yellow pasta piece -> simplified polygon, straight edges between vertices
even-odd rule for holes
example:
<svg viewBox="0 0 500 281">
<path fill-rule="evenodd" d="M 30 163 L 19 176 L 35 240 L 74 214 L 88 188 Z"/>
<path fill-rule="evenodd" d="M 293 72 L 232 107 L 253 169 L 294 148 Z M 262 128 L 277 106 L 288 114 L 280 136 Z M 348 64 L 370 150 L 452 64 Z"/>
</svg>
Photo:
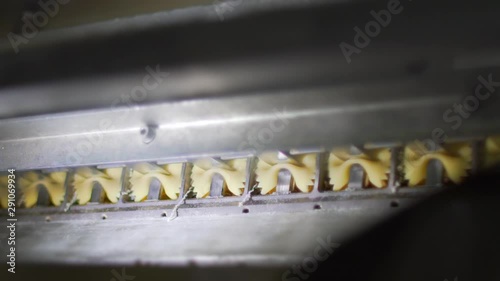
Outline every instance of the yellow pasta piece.
<svg viewBox="0 0 500 281">
<path fill-rule="evenodd" d="M 493 166 L 496 164 L 500 163 L 500 137 L 488 137 L 485 141 L 485 147 L 484 152 L 485 154 L 483 158 L 484 160 L 484 167 L 488 168 Z"/>
<path fill-rule="evenodd" d="M 76 199 L 79 205 L 85 205 L 90 201 L 94 182 L 98 182 L 102 187 L 108 200 L 113 203 L 117 202 L 121 192 L 121 177 L 123 168 L 114 168 L 99 170 L 92 169 L 85 167 L 77 169 L 74 179 L 74 188 Z"/>
<path fill-rule="evenodd" d="M 156 178 L 160 183 L 167 196 L 171 199 L 177 199 L 179 194 L 182 181 L 182 164 L 170 164 L 161 166 L 151 165 L 147 163 L 139 164 L 134 166 L 130 180 L 131 185 L 130 190 L 135 202 L 139 202 L 146 199 L 149 192 L 149 188 L 152 180 Z"/>
<path fill-rule="evenodd" d="M 33 172 L 28 172 L 19 177 L 19 187 L 23 197 L 24 206 L 28 208 L 32 207 L 37 203 L 39 191 L 38 186 L 41 185 L 45 187 L 49 195 L 51 203 L 56 206 L 60 206 L 64 199 L 65 191 L 64 183 L 66 178 L 66 172 L 54 172 L 46 175 Z"/>
<path fill-rule="evenodd" d="M 229 168 L 219 167 L 214 167 L 209 159 L 202 159 L 195 162 L 192 171 L 191 175 L 193 190 L 197 194 L 197 198 L 203 198 L 209 195 L 213 174 L 219 174 L 223 177 L 228 189 L 233 195 L 240 196 L 244 189 L 246 178 L 246 167 L 247 159 L 240 159 L 230 160 L 225 162 Z"/>
<path fill-rule="evenodd" d="M 352 155 L 349 148 L 340 148 L 333 150 L 330 154 L 328 164 L 328 168 L 330 180 L 330 184 L 333 185 L 333 190 L 338 191 L 347 187 L 349 180 L 351 167 L 356 164 L 361 166 L 366 173 L 365 180 L 365 185 L 371 184 L 378 188 L 383 188 L 387 186 L 388 174 L 390 171 L 390 158 L 391 156 L 390 149 L 386 148 L 368 149 L 358 155 Z"/>
<path fill-rule="evenodd" d="M 404 161 L 405 171 L 405 179 L 409 181 L 409 186 L 415 186 L 423 184 L 425 182 L 428 163 L 432 160 L 437 160 L 441 162 L 444 168 L 445 176 L 455 183 L 460 183 L 467 174 L 467 170 L 471 168 L 472 154 L 471 146 L 467 143 L 454 143 L 442 145 L 442 148 L 436 151 L 430 151 L 426 150 L 424 145 L 420 142 L 415 142 L 405 147 L 405 157 Z"/>
<path fill-rule="evenodd" d="M 283 160 L 279 160 L 276 153 L 265 153 L 259 156 L 259 160 L 257 164 L 256 173 L 259 188 L 261 188 L 261 194 L 267 194 L 275 190 L 278 182 L 278 175 L 281 170 L 288 170 L 292 175 L 298 189 L 302 192 L 306 193 L 311 191 L 314 184 L 316 165 L 316 154 L 306 154 Z"/>
<path fill-rule="evenodd" d="M 0 207 L 3 208 L 7 208 L 8 206 L 8 193 L 9 195 L 8 188 L 8 176 L 0 176 Z"/>
</svg>

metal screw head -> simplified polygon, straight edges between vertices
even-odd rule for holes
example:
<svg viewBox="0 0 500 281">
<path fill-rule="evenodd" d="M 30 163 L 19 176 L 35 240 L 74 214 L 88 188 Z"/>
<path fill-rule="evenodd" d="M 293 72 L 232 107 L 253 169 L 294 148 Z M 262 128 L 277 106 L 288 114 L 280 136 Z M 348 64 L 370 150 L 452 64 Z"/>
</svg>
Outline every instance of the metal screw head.
<svg viewBox="0 0 500 281">
<path fill-rule="evenodd" d="M 158 127 L 159 126 L 155 125 L 150 124 L 140 129 L 140 133 L 143 137 L 143 141 L 145 144 L 149 144 L 150 143 L 155 139 L 156 135 L 156 131 Z"/>
</svg>

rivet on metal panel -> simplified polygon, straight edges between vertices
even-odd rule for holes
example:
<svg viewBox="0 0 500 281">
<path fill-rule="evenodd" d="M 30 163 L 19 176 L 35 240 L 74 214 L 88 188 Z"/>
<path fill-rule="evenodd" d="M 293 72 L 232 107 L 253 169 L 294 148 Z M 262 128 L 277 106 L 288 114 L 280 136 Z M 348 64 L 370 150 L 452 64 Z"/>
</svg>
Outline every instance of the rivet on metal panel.
<svg viewBox="0 0 500 281">
<path fill-rule="evenodd" d="M 143 141 L 145 144 L 149 144 L 150 143 L 154 140 L 156 136 L 156 132 L 158 128 L 158 125 L 152 124 L 148 124 L 147 126 L 140 129 L 140 133 L 143 137 Z"/>
</svg>

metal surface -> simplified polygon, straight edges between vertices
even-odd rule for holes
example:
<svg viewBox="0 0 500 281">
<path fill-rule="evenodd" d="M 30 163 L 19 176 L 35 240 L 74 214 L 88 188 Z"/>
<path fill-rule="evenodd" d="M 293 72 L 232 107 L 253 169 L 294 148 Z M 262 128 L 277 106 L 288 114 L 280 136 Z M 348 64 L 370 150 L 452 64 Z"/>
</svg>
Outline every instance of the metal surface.
<svg viewBox="0 0 500 281">
<path fill-rule="evenodd" d="M 425 0 L 408 4 L 401 15 L 394 15 L 392 24 L 383 29 L 366 49 L 348 64 L 339 46 L 342 41 L 351 44 L 355 33 L 353 28 L 369 21 L 370 11 L 386 7 L 387 1 L 322 1 L 320 6 L 314 1 L 300 1 L 299 8 L 267 9 L 263 12 L 245 16 L 245 4 L 250 3 L 256 7 L 273 6 L 272 1 L 243 1 L 242 7 L 227 13 L 228 19 L 221 22 L 212 6 L 204 7 L 195 12 L 178 11 L 118 20 L 62 30 L 40 33 L 15 56 L 8 41 L 4 41 L 0 56 L 0 118 L 4 118 L 96 108 L 125 107 L 130 105 L 123 96 L 129 96 L 134 87 L 142 85 L 148 66 L 168 74 L 164 82 L 148 91 L 147 98 L 139 102 L 147 104 L 169 100 L 223 96 L 314 85 L 360 83 L 422 77 L 437 80 L 452 76 L 461 84 L 466 76 L 472 74 L 474 79 L 483 68 L 498 68 L 498 38 L 483 36 L 481 31 L 489 30 L 495 26 L 498 3 L 478 1 L 472 5 L 450 1 L 441 1 L 439 6 Z M 464 9 L 474 21 L 462 21 Z M 289 1 L 280 1 L 286 6 Z"/>
<path fill-rule="evenodd" d="M 302 259 L 314 246 L 318 239 L 326 239 L 329 235 L 331 240 L 340 243 L 355 233 L 408 206 L 417 200 L 420 196 L 412 197 L 388 195 L 388 197 L 368 198 L 368 197 L 342 201 L 300 202 L 289 204 L 279 204 L 281 211 L 277 212 L 275 206 L 259 203 L 247 206 L 248 212 L 242 212 L 242 208 L 237 206 L 184 208 L 179 209 L 179 217 L 172 221 L 162 216 L 161 210 L 155 209 L 150 210 L 143 208 L 137 211 L 99 212 L 63 214 L 19 214 L 17 238 L 20 263 L 95 264 L 114 264 L 129 265 L 138 262 L 150 264 L 185 266 L 190 263 L 202 265 L 220 265 L 228 262 L 249 265 L 287 265 Z M 396 199 L 400 207 L 396 209 L 392 203 Z M 421 191 L 421 196 L 430 193 Z M 315 206 L 322 206 L 320 210 Z"/>
<path fill-rule="evenodd" d="M 208 208 L 204 213 L 227 214 L 227 207 L 247 213 L 256 206 L 265 205 L 264 210 L 282 211 L 287 210 L 299 210 L 297 206 L 309 202 L 314 204 L 314 209 L 328 208 L 338 210 L 344 210 L 356 207 L 353 202 L 370 198 L 393 198 L 397 200 L 407 198 L 422 198 L 433 191 L 439 191 L 443 188 L 435 188 L 441 184 L 431 180 L 425 184 L 429 187 L 409 188 L 402 188 L 399 183 L 403 180 L 397 169 L 391 169 L 389 176 L 390 180 L 386 189 L 356 189 L 350 188 L 356 184 L 360 184 L 360 178 L 351 176 L 347 190 L 334 192 L 326 179 L 326 154 L 318 153 L 314 187 L 310 193 L 291 193 L 293 181 L 290 173 L 287 177 L 282 175 L 278 182 L 276 193 L 269 195 L 255 195 L 255 160 L 251 157 L 247 163 L 245 191 L 241 196 L 225 196 L 221 189 L 225 183 L 221 178 L 216 185 L 211 186 L 211 198 L 195 199 L 192 194 L 185 193 L 191 186 L 189 168 L 192 164 L 184 163 L 181 177 L 185 180 L 181 183 L 179 200 L 155 200 L 148 202 L 141 202 L 135 203 L 125 196 L 128 184 L 127 176 L 129 167 L 124 168 L 122 174 L 122 197 L 117 204 L 89 204 L 85 206 L 72 206 L 65 202 L 72 202 L 73 187 L 71 183 L 73 175 L 72 169 L 68 174 L 65 185 L 66 189 L 66 198 L 63 208 L 59 208 L 39 206 L 30 209 L 20 210 L 21 213 L 34 216 L 43 214 L 58 215 L 68 218 L 76 214 L 83 214 L 84 219 L 88 214 L 103 212 L 107 213 L 128 212 L 134 217 L 144 212 L 148 217 L 150 213 L 159 213 L 164 214 L 166 210 L 173 209 L 177 216 L 198 212 L 200 208 Z M 398 159 L 399 149 L 392 149 L 391 167 L 397 167 L 399 163 Z M 323 206 L 321 202 L 337 202 Z M 278 188 L 281 184 L 285 188 Z M 361 170 L 361 180 L 363 172 Z"/>
<path fill-rule="evenodd" d="M 170 223 L 159 216 L 155 218 L 145 218 L 113 219 L 113 215 L 108 215 L 106 220 L 101 219 L 101 213 L 78 222 L 60 221 L 54 215 L 49 223 L 45 222 L 38 224 L 19 222 L 18 237 L 20 263 L 99 264 L 115 264 L 130 265 L 138 262 L 152 264 L 184 266 L 192 262 L 202 265 L 218 265 L 232 263 L 251 265 L 256 264 L 272 266 L 278 264 L 289 264 L 301 259 L 316 242 L 316 237 L 326 238 L 330 230 L 342 228 L 346 233 L 340 233 L 331 239 L 337 239 L 361 225 L 350 220 L 358 213 L 340 213 L 332 221 L 333 214 L 326 211 L 313 211 L 291 214 L 277 214 L 273 216 L 263 216 L 263 214 L 243 214 L 218 217 L 203 215 L 201 208 L 198 216 L 178 218 Z M 382 215 L 372 217 L 367 213 L 357 217 L 365 222 L 365 228 Z M 260 233 L 261 239 L 255 240 L 252 233 Z M 302 237 L 310 237 L 307 241 Z M 102 236 L 105 233 L 114 234 Z M 76 245 L 73 241 L 79 241 Z"/>
<path fill-rule="evenodd" d="M 287 266 L 302 259 L 320 238 L 341 243 L 353 235 L 432 194 L 445 189 L 432 186 L 413 188 L 401 188 L 391 185 L 387 188 L 337 192 L 329 191 L 326 182 L 318 179 L 324 178 L 325 154 L 321 153 L 317 158 L 317 180 L 311 193 L 296 193 L 250 196 L 253 192 L 254 162 L 252 157 L 247 163 L 247 180 L 245 192 L 242 196 L 219 197 L 203 199 L 183 199 L 184 192 L 190 185 L 189 173 L 190 163 L 184 163 L 181 196 L 179 200 L 156 200 L 148 202 L 122 202 L 123 198 L 116 204 L 89 204 L 85 206 L 73 206 L 69 209 L 39 206 L 29 209 L 19 209 L 17 240 L 20 262 L 24 264 L 52 264 L 119 265 L 124 266 L 140 263 L 163 266 L 186 266 L 193 264 L 200 266 L 240 265 L 253 266 Z M 66 184 L 69 194 L 72 187 L 68 178 Z M 175 220 L 170 220 L 169 215 L 175 212 Z"/>
<path fill-rule="evenodd" d="M 157 14 L 38 34 L 17 56 L 5 41 L 0 54 L 0 171 L 10 168 L 21 170 L 94 165 L 118 165 L 130 162 L 148 161 L 161 162 L 184 161 L 207 156 L 226 158 L 268 150 L 321 150 L 336 145 L 348 145 L 363 142 L 397 142 L 431 137 L 434 129 L 441 126 L 449 138 L 484 136 L 500 131 L 498 111 L 500 100 L 491 98 L 456 129 L 443 119 L 443 114 L 474 91 L 479 75 L 499 77 L 498 60 L 495 46 L 500 45 L 497 38 L 481 36 L 481 31 L 495 26 L 496 4 L 478 3 L 469 7 L 451 0 L 435 6 L 431 1 L 420 1 L 405 8 L 404 15 L 394 15 L 394 23 L 388 26 L 349 64 L 338 45 L 342 42 L 350 42 L 355 34 L 352 28 L 367 21 L 370 12 L 386 6 L 386 1 L 318 1 L 274 4 L 257 2 L 228 14 L 227 20 L 220 20 L 211 7 Z M 462 11 L 464 7 L 475 21 L 464 23 Z M 144 85 L 146 94 L 138 96 L 133 90 Z M 434 13 L 426 12 L 430 4 Z"/>
<path fill-rule="evenodd" d="M 443 1 L 442 6 L 423 0 L 406 7 L 404 16 L 394 16 L 392 23 L 349 63 L 339 47 L 340 42 L 353 40 L 353 27 L 366 23 L 371 10 L 379 10 L 387 5 L 386 1 L 334 2 L 310 5 L 302 4 L 277 11 L 268 7 L 259 13 L 243 9 L 221 21 L 210 7 L 154 15 L 69 29 L 59 32 L 42 32 L 15 57 L 6 41 L 0 48 L 0 172 L 12 167 L 19 171 L 68 168 L 64 204 L 60 207 L 41 206 L 19 210 L 18 247 L 20 263 L 99 264 L 219 265 L 223 263 L 282 265 L 301 260 L 320 238 L 330 234 L 339 244 L 361 230 L 432 194 L 450 188 L 441 184 L 442 167 L 429 166 L 429 179 L 425 186 L 406 188 L 402 183 L 401 153 L 404 142 L 432 138 L 436 128 L 444 128 L 447 140 L 474 138 L 473 171 L 478 171 L 483 144 L 476 140 L 500 132 L 500 100 L 491 98 L 461 122 L 459 128 L 452 127 L 443 114 L 474 93 L 479 76 L 499 79 L 498 49 L 499 39 L 481 33 L 496 24 L 498 4 L 462 6 L 454 1 Z M 334 192 L 329 184 L 327 169 L 328 151 L 335 146 L 356 145 L 358 154 L 363 143 L 371 143 L 373 147 L 392 147 L 392 155 L 388 185 L 385 189 L 363 188 L 363 172 L 355 166 L 346 191 Z M 309 193 L 290 192 L 293 181 L 289 173 L 281 173 L 276 194 L 260 195 L 254 178 L 258 153 L 276 151 L 288 158 L 306 152 L 318 153 L 313 190 Z M 137 162 L 166 163 L 183 163 L 179 200 L 158 200 L 159 186 L 154 181 L 146 202 L 133 202 L 127 193 L 130 169 Z M 190 175 L 195 159 L 213 157 L 222 166 L 227 159 L 248 158 L 244 193 L 240 196 L 223 196 L 224 181 L 215 175 L 209 198 L 193 198 Z M 98 202 L 84 206 L 75 205 L 72 181 L 76 166 L 123 167 L 120 197 L 117 204 Z M 133 89 L 142 86 L 147 92 L 139 97 Z M 465 23 L 462 7 L 474 21 Z M 430 4 L 433 12 L 427 13 Z"/>
<path fill-rule="evenodd" d="M 110 164 L 117 164 L 125 162 L 178 160 L 209 156 L 228 156 L 236 152 L 255 153 L 263 150 L 320 147 L 349 144 L 362 139 L 367 142 L 410 141 L 420 138 L 430 138 L 435 127 L 450 128 L 443 120 L 442 114 L 460 99 L 466 92 L 442 81 L 428 84 L 423 81 L 408 81 L 399 83 L 369 84 L 323 88 L 304 91 L 283 91 L 278 93 L 262 94 L 226 98 L 183 101 L 126 109 L 84 111 L 47 116 L 0 120 L 0 129 L 3 133 L 0 137 L 0 170 L 15 168 L 19 170 Z M 488 105 L 470 116 L 458 130 L 445 130 L 448 138 L 494 134 L 500 130 L 500 121 L 497 112 L 500 101 L 492 98 Z M 157 135 L 153 143 L 145 144 L 139 129 L 152 120 L 158 125 Z"/>
</svg>

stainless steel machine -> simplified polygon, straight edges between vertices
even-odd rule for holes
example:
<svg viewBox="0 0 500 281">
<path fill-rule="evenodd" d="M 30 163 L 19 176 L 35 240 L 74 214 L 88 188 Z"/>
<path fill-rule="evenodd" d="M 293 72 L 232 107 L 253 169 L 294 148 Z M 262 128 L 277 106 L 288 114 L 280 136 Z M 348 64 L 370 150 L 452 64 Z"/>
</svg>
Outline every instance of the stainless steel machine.
<svg viewBox="0 0 500 281">
<path fill-rule="evenodd" d="M 290 270 L 292 264 L 301 264 L 324 240 L 340 245 L 349 238 L 436 193 L 457 187 L 462 181 L 500 160 L 500 101 L 496 96 L 500 89 L 498 39 L 496 35 L 498 4 L 493 2 L 458 3 L 453 1 L 234 1 L 202 3 L 167 10 L 75 24 L 56 25 L 58 14 L 73 3 L 56 2 L 46 10 L 34 2 L 0 42 L 0 138 L 1 260 L 9 262 L 8 225 L 10 184 L 15 187 L 16 249 L 16 277 L 27 279 L 30 273 L 49 278 L 120 280 L 161 277 L 162 268 L 171 270 L 164 278 L 224 279 L 305 280 Z M 33 23 L 38 31 L 29 33 L 26 22 Z M 38 26 L 44 12 L 49 23 Z"/>
</svg>

